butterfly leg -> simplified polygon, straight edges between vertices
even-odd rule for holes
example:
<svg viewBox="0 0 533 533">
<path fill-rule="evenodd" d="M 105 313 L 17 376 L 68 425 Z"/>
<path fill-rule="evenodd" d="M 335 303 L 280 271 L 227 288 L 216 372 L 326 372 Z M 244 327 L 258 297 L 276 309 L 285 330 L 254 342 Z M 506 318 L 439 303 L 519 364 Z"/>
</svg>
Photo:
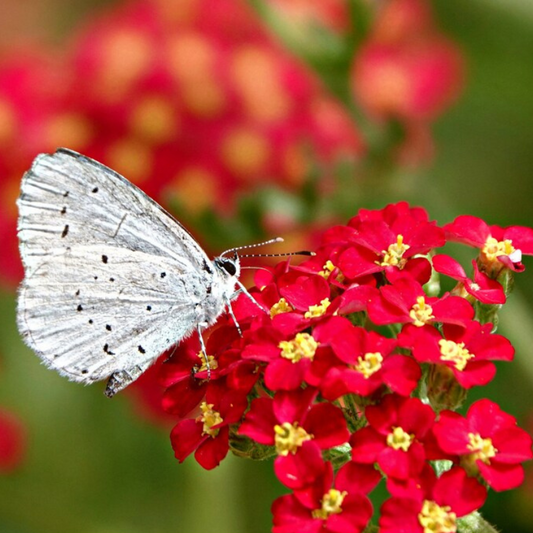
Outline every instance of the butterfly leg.
<svg viewBox="0 0 533 533">
<path fill-rule="evenodd" d="M 230 315 L 231 315 L 233 321 L 240 336 L 242 337 L 242 331 L 233 311 L 231 304 L 231 300 L 227 298 L 227 301 L 225 301 L 226 306 Z M 236 291 L 239 292 L 241 291 Z"/>
<path fill-rule="evenodd" d="M 108 398 L 112 398 L 116 393 L 122 390 L 138 378 L 150 365 L 152 361 L 147 362 L 128 369 L 115 372 L 109 377 L 104 393 Z"/>
<path fill-rule="evenodd" d="M 238 296 L 238 294 L 243 293 L 250 300 L 260 309 L 264 312 L 268 314 L 268 311 L 262 307 L 248 291 L 241 282 L 237 280 L 236 283 L 238 285 L 239 289 L 231 296 L 231 300 Z"/>
<path fill-rule="evenodd" d="M 211 367 L 209 361 L 206 347 L 203 338 L 203 333 L 202 335 L 203 330 L 207 327 L 207 323 L 201 323 L 197 325 L 197 331 L 202 353 L 204 359 L 207 372 L 207 380 L 209 381 L 211 378 Z"/>
</svg>

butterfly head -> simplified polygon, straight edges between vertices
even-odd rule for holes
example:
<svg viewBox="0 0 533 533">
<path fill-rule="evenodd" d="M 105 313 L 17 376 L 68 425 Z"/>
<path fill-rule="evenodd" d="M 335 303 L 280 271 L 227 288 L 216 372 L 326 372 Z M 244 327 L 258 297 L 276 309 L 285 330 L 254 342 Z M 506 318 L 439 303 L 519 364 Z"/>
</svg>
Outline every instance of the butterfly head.
<svg viewBox="0 0 533 533">
<path fill-rule="evenodd" d="M 213 262 L 218 271 L 225 277 L 230 278 L 238 278 L 240 274 L 240 264 L 238 256 L 236 252 L 232 258 L 226 257 L 222 255 L 215 258 Z"/>
</svg>

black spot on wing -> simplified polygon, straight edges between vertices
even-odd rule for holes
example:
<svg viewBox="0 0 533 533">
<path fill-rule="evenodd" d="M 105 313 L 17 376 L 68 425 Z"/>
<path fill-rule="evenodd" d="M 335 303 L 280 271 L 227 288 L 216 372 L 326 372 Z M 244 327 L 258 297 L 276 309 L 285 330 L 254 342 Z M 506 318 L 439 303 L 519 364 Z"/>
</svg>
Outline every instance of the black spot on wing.
<svg viewBox="0 0 533 533">
<path fill-rule="evenodd" d="M 94 187 L 92 190 L 92 193 L 97 193 L 98 191 L 98 187 Z"/>
<path fill-rule="evenodd" d="M 106 343 L 103 347 L 103 351 L 109 355 L 114 355 L 116 354 L 109 349 L 109 345 Z"/>
<path fill-rule="evenodd" d="M 65 206 L 63 206 L 60 213 L 62 214 L 60 215 L 62 215 L 66 214 L 67 210 L 67 207 Z"/>
<path fill-rule="evenodd" d="M 106 255 L 102 255 L 101 258 L 102 258 L 102 262 L 105 264 L 109 263 L 108 262 L 108 256 Z"/>
<path fill-rule="evenodd" d="M 112 331 L 112 326 L 108 324 L 105 326 L 105 327 L 107 331 Z"/>
<path fill-rule="evenodd" d="M 138 346 L 138 350 L 141 354 L 145 354 L 146 352 L 146 350 L 140 345 Z"/>
<path fill-rule="evenodd" d="M 84 309 L 83 308 L 81 304 L 80 303 L 77 307 L 77 311 L 80 312 Z"/>
<path fill-rule="evenodd" d="M 165 278 L 167 274 L 165 273 L 167 272 L 161 272 L 160 275 L 161 278 Z"/>
<path fill-rule="evenodd" d="M 147 305 L 146 309 L 147 311 L 151 311 L 152 310 L 152 306 L 151 305 Z"/>
<path fill-rule="evenodd" d="M 61 235 L 62 238 L 66 237 L 68 233 L 69 229 L 69 225 L 67 225 L 69 224 L 65 225 Z"/>
</svg>

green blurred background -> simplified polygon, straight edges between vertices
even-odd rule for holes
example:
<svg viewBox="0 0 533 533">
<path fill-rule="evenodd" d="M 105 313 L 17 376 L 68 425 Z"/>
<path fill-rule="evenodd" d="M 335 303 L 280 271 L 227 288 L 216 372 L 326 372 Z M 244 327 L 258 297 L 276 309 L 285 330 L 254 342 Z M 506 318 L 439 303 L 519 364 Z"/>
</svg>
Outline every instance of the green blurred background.
<svg viewBox="0 0 533 533">
<path fill-rule="evenodd" d="M 85 388 L 68 382 L 41 366 L 35 356 L 21 344 L 15 325 L 14 294 L 5 290 L 0 301 L 2 366 L 0 376 L 0 404 L 17 414 L 27 428 L 26 456 L 16 471 L 0 476 L 0 532 L 13 533 L 142 533 L 162 532 L 193 533 L 215 530 L 219 533 L 268 532 L 271 526 L 270 504 L 283 490 L 273 476 L 271 463 L 255 463 L 229 456 L 218 469 L 206 473 L 190 457 L 182 466 L 174 459 L 168 436 L 171 425 L 160 427 L 138 416 L 130 399 L 122 395 L 109 402 L 98 386 Z M 473 214 L 497 225 L 533 225 L 533 3 L 529 0 L 436 0 L 432 2 L 440 28 L 460 45 L 467 62 L 466 86 L 460 100 L 433 124 L 436 153 L 432 164 L 415 170 L 396 169 L 377 197 L 361 192 L 364 199 L 353 206 L 353 214 L 360 207 L 374 208 L 403 199 L 425 207 L 439 223 L 447 223 L 460 214 Z M 531 301 L 533 294 L 533 262 L 525 258 L 526 272 L 518 277 L 515 292 L 501 315 L 500 332 L 509 336 L 517 350 L 515 363 L 498 365 L 498 375 L 489 386 L 473 391 L 468 400 L 488 396 L 518 418 L 520 425 L 530 431 L 533 427 L 533 318 Z M 109 1 L 55 0 L 37 1 L 1 0 L 0 13 L 3 28 L 0 43 L 4 48 L 23 34 L 59 42 L 98 5 L 108 5 Z M 530 468 L 523 488 L 504 494 L 492 494 L 482 513 L 504 533 L 522 533 L 533 531 L 533 476 Z"/>
</svg>

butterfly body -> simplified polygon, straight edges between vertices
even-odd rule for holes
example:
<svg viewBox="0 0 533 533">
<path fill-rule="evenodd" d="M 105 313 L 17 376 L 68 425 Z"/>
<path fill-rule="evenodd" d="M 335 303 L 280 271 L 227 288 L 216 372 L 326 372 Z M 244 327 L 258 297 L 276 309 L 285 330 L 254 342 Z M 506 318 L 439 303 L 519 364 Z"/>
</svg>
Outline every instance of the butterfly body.
<svg viewBox="0 0 533 533">
<path fill-rule="evenodd" d="M 25 277 L 20 287 L 17 314 L 18 325 L 24 339 L 47 366 L 74 381 L 88 383 L 110 378 L 106 394 L 111 396 L 137 378 L 159 355 L 191 334 L 213 324 L 233 298 L 240 271 L 238 258 L 219 257 L 211 261 L 187 230 L 160 206 L 123 177 L 96 161 L 66 149 L 59 149 L 56 153 L 39 155 L 22 179 L 18 226 L 21 256 L 25 269 Z"/>
</svg>

